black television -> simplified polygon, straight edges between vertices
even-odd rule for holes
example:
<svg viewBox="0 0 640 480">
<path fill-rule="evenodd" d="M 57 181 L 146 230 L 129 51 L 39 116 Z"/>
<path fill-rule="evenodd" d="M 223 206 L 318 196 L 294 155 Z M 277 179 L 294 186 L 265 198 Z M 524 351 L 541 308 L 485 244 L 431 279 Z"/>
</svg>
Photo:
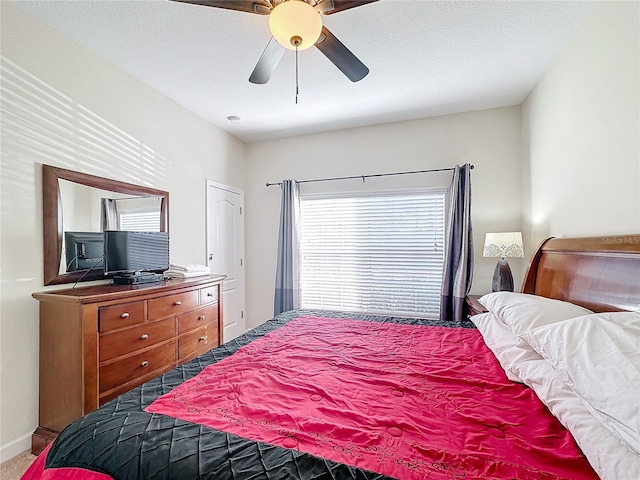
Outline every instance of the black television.
<svg viewBox="0 0 640 480">
<path fill-rule="evenodd" d="M 82 232 L 64 231 L 65 244 L 66 272 L 72 272 L 97 269 L 95 267 L 100 267 L 103 259 L 104 243 L 103 232 Z"/>
<path fill-rule="evenodd" d="M 112 276 L 115 283 L 131 284 L 152 282 L 163 280 L 163 275 L 156 275 L 169 268 L 169 236 L 167 232 L 153 232 L 108 230 L 103 233 L 104 243 L 104 272 L 106 276 Z"/>
</svg>

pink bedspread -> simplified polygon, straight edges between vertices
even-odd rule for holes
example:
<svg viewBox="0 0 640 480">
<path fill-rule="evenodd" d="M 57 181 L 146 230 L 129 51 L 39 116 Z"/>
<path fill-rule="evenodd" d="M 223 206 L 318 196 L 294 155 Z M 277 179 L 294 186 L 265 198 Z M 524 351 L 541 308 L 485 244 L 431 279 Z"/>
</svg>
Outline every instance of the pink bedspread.
<svg viewBox="0 0 640 480">
<path fill-rule="evenodd" d="M 241 348 L 233 355 L 204 369 L 201 373 L 155 401 L 146 410 L 204 425 L 251 439 L 302 451 L 332 460 L 402 479 L 500 478 L 505 479 L 593 479 L 597 477 L 575 444 L 571 436 L 527 387 L 508 381 L 477 330 L 431 327 L 312 317 L 299 317 L 281 328 Z"/>
</svg>

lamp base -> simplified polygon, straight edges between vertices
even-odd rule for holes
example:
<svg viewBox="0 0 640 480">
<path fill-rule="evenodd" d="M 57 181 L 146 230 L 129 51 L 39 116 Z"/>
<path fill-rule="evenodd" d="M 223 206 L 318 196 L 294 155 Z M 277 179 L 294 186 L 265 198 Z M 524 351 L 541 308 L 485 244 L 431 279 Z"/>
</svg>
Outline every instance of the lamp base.
<svg viewBox="0 0 640 480">
<path fill-rule="evenodd" d="M 492 282 L 492 292 L 502 291 L 506 291 L 513 292 L 514 290 L 513 276 L 507 261 L 504 259 L 498 260 L 498 262 L 494 271 Z"/>
</svg>

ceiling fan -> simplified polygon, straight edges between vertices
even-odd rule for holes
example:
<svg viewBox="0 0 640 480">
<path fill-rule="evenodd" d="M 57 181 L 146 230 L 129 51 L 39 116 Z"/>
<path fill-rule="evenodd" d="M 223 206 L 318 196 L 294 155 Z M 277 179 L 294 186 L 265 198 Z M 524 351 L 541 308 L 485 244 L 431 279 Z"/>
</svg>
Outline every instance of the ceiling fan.
<svg viewBox="0 0 640 480">
<path fill-rule="evenodd" d="M 377 1 L 379 0 L 172 0 L 172 1 L 233 10 L 269 16 L 269 24 L 272 36 L 248 80 L 256 85 L 267 83 L 282 57 L 286 49 L 301 50 L 315 46 L 339 69 L 353 82 L 359 81 L 369 73 L 369 69 L 323 25 L 320 14 L 328 15 Z"/>
</svg>

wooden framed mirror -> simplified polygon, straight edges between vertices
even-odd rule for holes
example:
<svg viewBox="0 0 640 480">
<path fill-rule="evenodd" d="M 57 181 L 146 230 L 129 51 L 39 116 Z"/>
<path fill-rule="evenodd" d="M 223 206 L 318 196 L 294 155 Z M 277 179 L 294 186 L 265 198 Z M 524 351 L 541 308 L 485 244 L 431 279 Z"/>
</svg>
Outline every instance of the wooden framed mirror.
<svg viewBox="0 0 640 480">
<path fill-rule="evenodd" d="M 100 265 L 76 265 L 72 268 L 68 268 L 71 264 L 65 253 L 65 232 L 89 232 L 95 235 L 104 228 L 104 202 L 110 203 L 118 201 L 127 205 L 125 211 L 131 213 L 129 223 L 135 225 L 135 219 L 143 216 L 160 231 L 168 232 L 168 219 L 169 197 L 168 192 L 46 165 L 42 165 L 43 194 L 44 285 L 49 285 L 101 279 L 105 277 Z M 115 222 L 123 220 L 124 216 L 120 213 Z M 115 227 L 110 226 L 109 229 L 134 229 Z"/>
</svg>

